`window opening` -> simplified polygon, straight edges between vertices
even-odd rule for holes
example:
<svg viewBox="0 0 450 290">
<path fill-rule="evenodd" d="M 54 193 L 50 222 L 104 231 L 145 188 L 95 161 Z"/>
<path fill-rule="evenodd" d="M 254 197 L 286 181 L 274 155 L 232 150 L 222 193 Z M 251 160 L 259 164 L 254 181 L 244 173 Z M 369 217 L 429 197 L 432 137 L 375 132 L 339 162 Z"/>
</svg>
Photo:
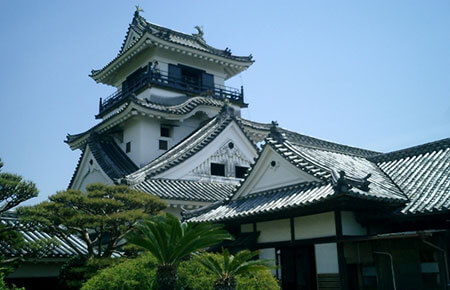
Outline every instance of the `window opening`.
<svg viewBox="0 0 450 290">
<path fill-rule="evenodd" d="M 127 142 L 126 145 L 126 153 L 132 152 L 131 151 L 131 142 Z"/>
<path fill-rule="evenodd" d="M 238 178 L 244 178 L 245 174 L 247 173 L 248 167 L 238 166 L 236 166 L 235 169 L 235 177 Z"/>
<path fill-rule="evenodd" d="M 161 126 L 160 131 L 161 138 L 162 137 L 170 137 L 170 128 L 166 126 Z"/>
<path fill-rule="evenodd" d="M 215 163 L 211 163 L 211 175 L 220 176 L 225 176 L 225 165 L 223 164 Z"/>
<path fill-rule="evenodd" d="M 159 149 L 162 150 L 167 150 L 168 148 L 168 141 L 164 140 L 159 140 Z"/>
</svg>

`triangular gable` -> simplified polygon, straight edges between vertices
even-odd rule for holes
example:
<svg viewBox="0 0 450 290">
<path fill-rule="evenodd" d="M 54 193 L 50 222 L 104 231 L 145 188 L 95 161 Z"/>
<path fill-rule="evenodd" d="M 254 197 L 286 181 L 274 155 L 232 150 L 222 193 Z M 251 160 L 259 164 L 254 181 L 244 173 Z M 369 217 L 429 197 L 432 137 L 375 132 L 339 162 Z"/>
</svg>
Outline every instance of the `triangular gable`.
<svg viewBox="0 0 450 290">
<path fill-rule="evenodd" d="M 113 184 L 113 180 L 104 172 L 96 160 L 89 147 L 87 145 L 81 157 L 73 177 L 69 185 L 69 189 L 76 189 L 84 191 L 87 185 L 91 183 L 95 183 L 100 182 L 106 184 Z"/>
<path fill-rule="evenodd" d="M 240 166 L 246 166 L 250 164 L 257 155 L 257 149 L 250 139 L 248 138 L 235 118 L 227 113 L 221 113 L 193 133 L 161 156 L 135 172 L 127 176 L 127 180 L 132 184 L 140 183 L 147 178 L 157 178 L 199 180 L 203 178 L 199 172 L 201 165 L 206 166 L 208 158 L 221 155 L 219 151 L 227 146 L 233 147 L 228 151 L 229 155 L 234 158 L 235 165 Z"/>
<path fill-rule="evenodd" d="M 155 178 L 182 179 L 201 179 L 210 174 L 210 162 L 225 164 L 226 177 L 234 177 L 232 166 L 238 166 L 249 167 L 253 160 L 257 155 L 257 151 L 252 142 L 248 139 L 239 126 L 236 121 L 233 120 L 208 144 L 195 154 L 189 158 L 189 161 L 181 163 L 164 172 L 155 176 Z"/>
<path fill-rule="evenodd" d="M 293 165 L 272 148 L 270 145 L 266 144 L 264 148 L 256 162 L 253 166 L 250 172 L 233 197 L 235 199 L 254 193 L 304 182 L 321 181 L 319 179 L 305 172 Z"/>
</svg>

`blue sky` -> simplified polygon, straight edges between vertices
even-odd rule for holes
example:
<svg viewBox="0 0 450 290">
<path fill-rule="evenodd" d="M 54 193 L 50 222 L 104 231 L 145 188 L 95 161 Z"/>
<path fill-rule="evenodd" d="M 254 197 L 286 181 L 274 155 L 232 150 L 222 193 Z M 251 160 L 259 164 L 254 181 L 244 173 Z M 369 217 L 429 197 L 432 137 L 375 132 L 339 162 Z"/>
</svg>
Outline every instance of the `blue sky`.
<svg viewBox="0 0 450 290">
<path fill-rule="evenodd" d="M 42 201 L 49 195 L 66 188 L 75 168 L 80 152 L 71 150 L 63 142 L 67 133 L 80 133 L 94 125 L 99 98 L 108 96 L 114 89 L 95 82 L 88 77 L 91 69 L 101 68 L 118 53 L 137 3 L 145 10 L 142 14 L 148 21 L 188 33 L 195 33 L 194 25 L 203 25 L 206 42 L 218 48 L 230 47 L 234 54 L 245 55 L 252 53 L 256 62 L 249 70 L 229 81 L 228 85 L 237 87 L 244 84 L 246 101 L 251 105 L 242 115 L 253 120 L 266 122 L 277 120 L 281 126 L 305 134 L 345 144 L 386 152 L 444 138 L 450 137 L 450 2 L 445 0 L 418 1 L 244 1 L 37 1 L 0 1 L 0 86 L 0 156 L 5 164 L 4 170 L 17 173 L 37 183 L 41 195 L 27 204 Z"/>
</svg>

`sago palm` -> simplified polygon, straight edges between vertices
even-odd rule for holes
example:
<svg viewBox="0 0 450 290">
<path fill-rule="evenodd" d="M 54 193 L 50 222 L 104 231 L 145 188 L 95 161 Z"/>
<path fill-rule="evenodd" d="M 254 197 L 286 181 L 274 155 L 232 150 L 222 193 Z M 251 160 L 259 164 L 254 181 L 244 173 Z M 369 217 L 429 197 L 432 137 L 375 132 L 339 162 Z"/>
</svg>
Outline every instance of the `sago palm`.
<svg viewBox="0 0 450 290">
<path fill-rule="evenodd" d="M 158 265 L 156 276 L 156 283 L 160 289 L 168 290 L 175 289 L 178 275 L 178 264 L 187 256 L 194 252 L 214 245 L 226 239 L 232 238 L 220 225 L 215 225 L 204 223 L 197 224 L 181 222 L 174 216 L 170 214 L 166 214 L 153 217 L 144 221 L 138 226 L 136 231 L 127 236 L 127 241 L 149 251 L 157 259 Z"/>
<path fill-rule="evenodd" d="M 225 249 L 218 260 L 216 255 L 205 253 L 198 256 L 200 263 L 204 266 L 206 270 L 216 275 L 216 279 L 214 287 L 215 290 L 235 290 L 237 281 L 236 278 L 239 275 L 251 273 L 255 271 L 267 270 L 270 266 L 269 261 L 260 259 L 252 260 L 258 253 L 257 251 L 253 252 L 246 250 L 241 251 L 234 255 L 230 255 L 229 251 Z"/>
</svg>

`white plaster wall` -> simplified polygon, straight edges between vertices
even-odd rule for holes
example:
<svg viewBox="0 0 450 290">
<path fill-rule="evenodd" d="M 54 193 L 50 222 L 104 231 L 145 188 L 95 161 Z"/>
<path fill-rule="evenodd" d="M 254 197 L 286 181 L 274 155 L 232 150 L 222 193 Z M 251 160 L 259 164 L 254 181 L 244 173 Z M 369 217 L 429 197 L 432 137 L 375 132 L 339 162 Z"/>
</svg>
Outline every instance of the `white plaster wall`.
<svg viewBox="0 0 450 290">
<path fill-rule="evenodd" d="M 181 209 L 182 208 L 178 207 L 177 208 L 171 207 L 170 206 L 165 209 L 164 208 L 164 212 L 166 212 L 174 215 L 179 219 L 181 219 L 182 218 L 181 213 Z"/>
<path fill-rule="evenodd" d="M 178 92 L 171 91 L 159 88 L 154 87 L 150 87 L 152 88 L 147 89 L 140 93 L 137 97 L 141 99 L 150 99 L 150 98 L 152 95 L 160 97 L 175 97 L 184 96 L 185 94 Z"/>
<path fill-rule="evenodd" d="M 113 183 L 110 179 L 107 179 L 105 178 L 103 173 L 98 170 L 94 170 L 86 175 L 82 180 L 82 181 L 79 187 L 80 190 L 84 191 L 86 190 L 86 186 L 92 183 L 102 183 L 110 185 L 114 184 Z"/>
<path fill-rule="evenodd" d="M 130 119 L 124 124 L 123 137 L 123 142 L 121 145 L 123 151 L 126 152 L 126 145 L 129 141 L 131 144 L 131 151 L 126 154 L 135 164 L 139 166 L 141 162 L 140 150 L 141 138 L 139 117 L 135 117 Z"/>
<path fill-rule="evenodd" d="M 335 228 L 334 213 L 332 212 L 328 212 L 326 213 L 318 214 L 306 216 L 298 217 L 294 218 L 295 239 L 303 239 L 323 237 L 332 236 L 336 234 Z"/>
<path fill-rule="evenodd" d="M 349 211 L 342 211 L 341 213 L 342 221 L 342 225 L 343 235 L 368 235 L 367 228 L 366 228 L 356 221 L 354 213 Z"/>
<path fill-rule="evenodd" d="M 317 181 L 318 179 L 304 172 L 287 161 L 271 148 L 267 146 L 253 169 L 243 185 L 240 189 L 238 194 L 234 198 L 257 192 L 308 181 Z M 270 165 L 272 161 L 276 162 L 275 168 Z"/>
<path fill-rule="evenodd" d="M 100 182 L 108 185 L 113 184 L 113 181 L 104 173 L 92 154 L 89 147 L 87 147 L 79 168 L 72 184 L 72 189 L 76 189 L 80 190 L 85 191 L 88 184 L 94 183 L 98 183 Z M 92 159 L 92 164 L 89 163 Z"/>
<path fill-rule="evenodd" d="M 315 244 L 314 247 L 315 251 L 316 269 L 317 274 L 334 274 L 339 273 L 338 262 L 337 247 L 336 243 L 327 243 L 325 244 Z"/>
<path fill-rule="evenodd" d="M 262 259 L 268 260 L 269 263 L 272 267 L 271 271 L 272 275 L 276 275 L 276 268 L 275 270 L 276 262 L 276 257 L 275 248 L 267 248 L 263 249 L 260 249 L 259 252 L 259 258 Z"/>
<path fill-rule="evenodd" d="M 131 141 L 131 152 L 127 153 L 127 154 L 139 168 L 145 165 L 159 156 L 166 152 L 166 150 L 159 150 L 159 140 L 164 140 L 168 141 L 168 150 L 197 129 L 202 119 L 195 115 L 190 118 L 182 122 L 174 121 L 168 121 L 163 119 L 151 118 L 143 116 L 137 116 L 133 118 L 124 125 L 123 138 L 123 143 L 119 145 L 125 153 L 126 151 L 126 143 Z M 160 128 L 162 124 L 168 125 L 172 125 L 171 137 L 161 137 L 160 132 Z"/>
<path fill-rule="evenodd" d="M 241 224 L 241 231 L 242 233 L 246 233 L 253 232 L 253 224 Z"/>
<path fill-rule="evenodd" d="M 290 223 L 289 219 L 283 219 L 281 220 L 276 220 L 264 222 L 257 223 L 257 231 L 260 231 L 260 234 L 258 238 L 259 243 L 271 242 L 288 241 L 291 239 L 290 228 Z"/>
</svg>

